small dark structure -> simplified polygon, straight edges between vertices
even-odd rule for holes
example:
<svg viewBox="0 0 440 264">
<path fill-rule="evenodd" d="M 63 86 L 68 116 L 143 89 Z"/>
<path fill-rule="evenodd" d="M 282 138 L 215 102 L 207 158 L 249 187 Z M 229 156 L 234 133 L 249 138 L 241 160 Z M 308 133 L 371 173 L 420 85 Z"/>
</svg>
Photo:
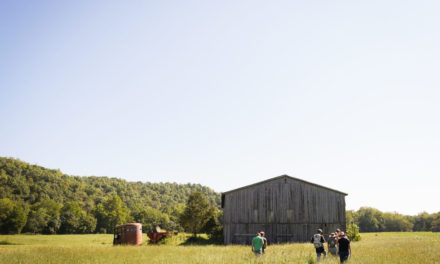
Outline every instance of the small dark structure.
<svg viewBox="0 0 440 264">
<path fill-rule="evenodd" d="M 119 225 L 114 228 L 114 237 L 113 244 L 115 245 L 126 244 L 137 245 L 141 245 L 142 243 L 142 225 L 139 223 L 127 223 L 129 224 Z"/>
<path fill-rule="evenodd" d="M 345 193 L 312 183 L 286 175 L 284 175 L 222 193 L 222 207 L 224 211 L 224 244 L 248 244 L 257 232 L 264 231 L 269 243 L 296 242 L 305 242 L 310 240 L 311 236 L 315 233 L 317 228 L 321 228 L 326 235 L 338 228 L 345 229 Z"/>
<path fill-rule="evenodd" d="M 173 235 L 177 235 L 177 232 L 167 232 L 167 231 L 162 229 L 158 226 L 156 226 L 155 232 L 151 232 L 147 233 L 147 235 L 152 243 L 156 243 L 165 238 L 166 237 Z"/>
</svg>

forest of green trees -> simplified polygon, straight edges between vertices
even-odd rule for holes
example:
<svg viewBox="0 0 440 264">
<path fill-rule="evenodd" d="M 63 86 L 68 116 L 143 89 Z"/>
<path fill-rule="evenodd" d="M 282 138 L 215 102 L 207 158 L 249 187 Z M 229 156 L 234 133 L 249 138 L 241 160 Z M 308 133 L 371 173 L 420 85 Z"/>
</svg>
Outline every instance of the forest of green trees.
<svg viewBox="0 0 440 264">
<path fill-rule="evenodd" d="M 153 230 L 157 224 L 162 228 L 170 230 L 184 230 L 191 233 L 215 231 L 221 234 L 219 227 L 221 225 L 220 194 L 207 187 L 196 184 L 156 183 L 128 182 L 121 179 L 102 177 L 88 177 L 70 176 L 62 173 L 58 170 L 53 170 L 30 164 L 16 159 L 0 157 L 0 233 L 30 233 L 57 234 L 108 233 L 113 231 L 114 225 L 130 222 L 139 222 L 143 224 L 143 230 L 147 232 Z M 356 211 L 347 211 L 347 226 L 358 225 L 360 232 L 415 231 L 440 231 L 440 212 L 433 214 L 421 213 L 415 216 L 408 216 L 395 213 L 382 212 L 373 208 L 363 207 Z M 198 215 L 197 220 L 201 221 L 195 225 L 193 215 Z"/>
<path fill-rule="evenodd" d="M 412 231 L 427 231 L 440 232 L 440 212 L 429 214 L 424 212 L 414 216 L 403 215 L 396 212 L 392 213 L 388 212 L 382 212 L 378 209 L 367 207 L 363 207 L 356 211 L 350 210 L 346 211 L 346 220 L 347 226 L 354 224 L 358 226 L 360 232 L 389 232 Z"/>
<path fill-rule="evenodd" d="M 200 192 L 210 205 L 218 211 L 213 213 L 217 218 L 220 201 L 220 194 L 207 187 L 196 184 L 156 183 L 128 182 L 121 179 L 102 177 L 88 177 L 70 176 L 62 173 L 58 170 L 53 170 L 30 164 L 16 159 L 0 157 L 0 233 L 18 233 L 22 232 L 50 234 L 59 233 L 105 233 L 112 232 L 115 225 L 128 222 L 138 222 L 143 223 L 143 230 L 147 232 L 151 230 L 157 225 L 164 229 L 173 230 L 182 230 L 180 216 L 183 212 L 190 194 L 196 192 Z"/>
</svg>

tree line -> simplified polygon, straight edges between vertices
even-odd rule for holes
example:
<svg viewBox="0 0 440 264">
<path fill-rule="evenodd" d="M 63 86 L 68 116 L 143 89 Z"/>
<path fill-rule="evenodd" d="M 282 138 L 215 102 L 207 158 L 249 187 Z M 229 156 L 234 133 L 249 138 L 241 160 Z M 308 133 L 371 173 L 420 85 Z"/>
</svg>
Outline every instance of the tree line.
<svg viewBox="0 0 440 264">
<path fill-rule="evenodd" d="M 188 199 L 192 193 L 199 193 L 209 206 L 203 210 L 208 210 L 207 217 L 218 225 L 219 219 L 220 194 L 207 187 L 196 184 L 156 183 L 128 182 L 121 179 L 102 177 L 88 177 L 70 176 L 62 173 L 58 170 L 53 170 L 30 164 L 16 159 L 0 157 L 0 233 L 15 233 L 26 232 L 31 233 L 56 234 L 110 233 L 115 225 L 130 222 L 142 222 L 144 232 L 153 231 L 158 224 L 162 229 L 173 230 L 183 230 L 185 221 L 181 219 Z"/>
<path fill-rule="evenodd" d="M 17 233 L 21 232 L 51 234 L 111 233 L 115 225 L 130 222 L 138 222 L 143 224 L 143 230 L 147 232 L 154 230 L 157 225 L 164 229 L 185 231 L 193 233 L 206 232 L 220 240 L 221 233 L 222 213 L 220 209 L 221 196 L 210 188 L 196 184 L 158 183 L 127 182 L 121 179 L 102 177 L 83 177 L 67 175 L 58 170 L 53 170 L 30 164 L 16 159 L 0 157 L 0 233 Z M 415 216 L 409 216 L 396 213 L 382 212 L 374 208 L 363 207 L 356 211 L 351 210 L 346 213 L 347 227 L 359 227 L 360 232 L 423 231 L 440 231 L 440 212 L 432 214 L 422 213 Z"/>
<path fill-rule="evenodd" d="M 377 209 L 369 207 L 361 207 L 358 211 L 350 210 L 346 211 L 346 222 L 348 227 L 353 224 L 358 226 L 360 232 L 389 232 L 412 231 L 425 231 L 440 232 L 440 212 L 430 214 L 423 212 L 415 216 L 403 215 L 396 212 L 382 212 Z"/>
</svg>

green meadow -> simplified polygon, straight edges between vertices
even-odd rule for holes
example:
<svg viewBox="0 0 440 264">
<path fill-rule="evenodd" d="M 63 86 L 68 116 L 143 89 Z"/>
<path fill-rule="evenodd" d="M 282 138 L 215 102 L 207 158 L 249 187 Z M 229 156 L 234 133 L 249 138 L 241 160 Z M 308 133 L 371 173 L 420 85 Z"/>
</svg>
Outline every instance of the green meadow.
<svg viewBox="0 0 440 264">
<path fill-rule="evenodd" d="M 112 246 L 112 235 L 0 235 L 0 264 L 23 263 L 149 263 L 315 263 L 314 245 L 307 243 L 279 244 L 269 246 L 265 255 L 260 258 L 254 256 L 249 246 L 232 245 L 228 246 L 218 245 L 184 245 L 186 235 L 181 234 L 168 240 L 166 244 L 160 245 L 150 245 L 146 236 L 144 235 L 144 244 L 140 246 Z M 353 255 L 348 263 L 369 263 L 373 264 L 384 263 L 390 264 L 397 263 L 440 263 L 440 233 L 416 232 L 412 233 L 363 233 L 361 241 L 352 243 Z M 324 263 L 339 263 L 335 257 L 328 257 Z"/>
</svg>

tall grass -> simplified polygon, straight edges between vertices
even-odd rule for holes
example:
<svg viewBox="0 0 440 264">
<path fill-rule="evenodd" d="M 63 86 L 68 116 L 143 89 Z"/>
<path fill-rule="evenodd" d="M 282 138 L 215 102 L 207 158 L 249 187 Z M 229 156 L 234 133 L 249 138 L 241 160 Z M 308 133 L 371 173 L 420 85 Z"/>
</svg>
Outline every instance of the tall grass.
<svg viewBox="0 0 440 264">
<path fill-rule="evenodd" d="M 269 245 L 265 255 L 260 258 L 253 255 L 250 246 L 235 245 L 231 246 L 213 245 L 183 245 L 187 236 L 183 235 L 172 238 L 162 245 L 150 245 L 146 242 L 141 246 L 112 246 L 112 235 L 0 235 L 0 241 L 8 241 L 4 244 L 0 244 L 0 264 L 7 263 L 123 263 L 273 263 L 315 263 L 315 257 L 313 245 L 308 243 Z M 380 233 L 376 234 L 362 234 L 362 240 L 351 244 L 353 253 L 350 263 L 369 263 L 373 264 L 384 263 L 390 264 L 399 263 L 440 263 L 440 233 Z M 328 256 L 325 263 L 338 263 L 337 258 Z M 148 241 L 145 235 L 144 241 Z"/>
</svg>

